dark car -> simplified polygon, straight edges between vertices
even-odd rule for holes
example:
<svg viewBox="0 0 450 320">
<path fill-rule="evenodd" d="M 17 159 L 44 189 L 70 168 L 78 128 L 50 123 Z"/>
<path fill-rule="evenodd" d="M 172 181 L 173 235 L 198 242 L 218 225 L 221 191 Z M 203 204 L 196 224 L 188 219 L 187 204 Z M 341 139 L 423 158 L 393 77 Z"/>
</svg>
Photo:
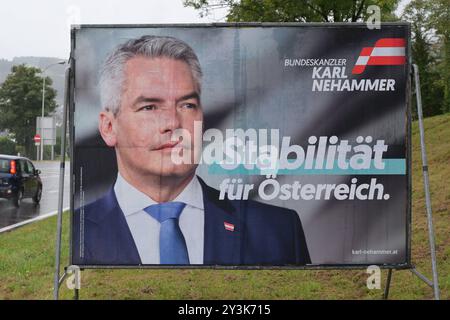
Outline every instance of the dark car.
<svg viewBox="0 0 450 320">
<path fill-rule="evenodd" d="M 39 175 L 41 172 L 35 168 L 32 162 L 27 158 L 18 156 L 2 155 L 0 153 L 0 198 L 6 198 L 12 200 L 14 206 L 19 207 L 20 203 L 23 198 L 32 198 L 33 202 L 37 204 L 40 202 L 42 194 L 42 182 Z"/>
</svg>

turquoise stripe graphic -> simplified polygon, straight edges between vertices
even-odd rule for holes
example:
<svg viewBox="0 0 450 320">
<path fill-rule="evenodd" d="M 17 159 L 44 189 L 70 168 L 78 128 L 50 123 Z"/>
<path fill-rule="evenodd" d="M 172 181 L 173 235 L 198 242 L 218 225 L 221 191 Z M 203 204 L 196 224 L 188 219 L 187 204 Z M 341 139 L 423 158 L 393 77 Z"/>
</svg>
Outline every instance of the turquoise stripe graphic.
<svg viewBox="0 0 450 320">
<path fill-rule="evenodd" d="M 359 170 L 350 168 L 346 169 L 342 169 L 338 167 L 336 162 L 333 169 L 306 169 L 302 167 L 290 170 L 288 169 L 284 169 L 276 171 L 268 169 L 266 170 L 261 170 L 255 165 L 253 169 L 248 169 L 241 165 L 234 169 L 230 170 L 222 168 L 219 164 L 215 163 L 208 167 L 208 173 L 215 175 L 265 175 L 269 174 L 286 175 L 406 175 L 406 159 L 383 159 L 385 166 L 383 170 L 374 168 L 373 159 L 369 169 L 361 169 Z"/>
</svg>

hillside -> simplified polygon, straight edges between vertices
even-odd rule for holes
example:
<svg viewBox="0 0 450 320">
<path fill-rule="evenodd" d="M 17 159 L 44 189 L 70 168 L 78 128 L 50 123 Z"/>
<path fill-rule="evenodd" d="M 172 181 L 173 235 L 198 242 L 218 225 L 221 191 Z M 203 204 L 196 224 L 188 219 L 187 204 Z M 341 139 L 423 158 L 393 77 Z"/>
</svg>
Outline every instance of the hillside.
<svg viewBox="0 0 450 320">
<path fill-rule="evenodd" d="M 205 270 L 87 270 L 82 273 L 82 287 L 80 295 L 81 299 L 380 299 L 383 290 L 367 290 L 366 285 L 367 275 L 364 270 L 280 271 L 271 270 L 257 271 Z M 56 217 L 49 219 L 0 235 L 0 299 L 50 299 L 52 295 L 52 287 Z M 425 119 L 426 140 L 429 164 L 432 201 L 436 238 L 436 243 L 441 294 L 441 299 L 450 299 L 450 117 L 450 113 Z M 418 125 L 416 121 L 413 125 L 413 221 L 412 252 L 413 262 L 422 273 L 431 278 L 431 268 L 422 177 Z M 434 296 L 432 290 L 408 271 L 394 271 L 390 295 L 390 299 L 430 299 Z M 64 248 L 63 261 L 67 261 L 68 243 L 68 214 L 64 219 Z M 72 298 L 72 293 L 63 287 L 61 298 Z M 383 287 L 386 277 L 387 271 L 383 271 L 382 277 Z"/>
</svg>

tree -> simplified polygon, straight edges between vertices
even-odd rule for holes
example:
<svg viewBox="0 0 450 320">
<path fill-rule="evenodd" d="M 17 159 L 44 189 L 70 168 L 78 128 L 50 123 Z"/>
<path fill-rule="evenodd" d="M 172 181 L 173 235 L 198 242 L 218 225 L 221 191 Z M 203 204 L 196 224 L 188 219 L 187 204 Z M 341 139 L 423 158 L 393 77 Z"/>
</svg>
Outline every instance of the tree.
<svg viewBox="0 0 450 320">
<path fill-rule="evenodd" d="M 425 117 L 442 113 L 442 105 L 443 93 L 442 86 L 439 85 L 440 79 L 440 75 L 437 69 L 436 60 L 439 51 L 436 51 L 438 40 L 435 35 L 435 31 L 432 26 L 430 18 L 432 14 L 432 9 L 431 2 L 427 0 L 412 0 L 405 8 L 402 18 L 411 23 L 412 39 L 412 55 L 413 63 L 417 64 L 419 70 L 421 82 L 421 89 L 423 105 L 423 113 Z M 414 109 L 414 117 L 417 117 L 416 109 Z"/>
<path fill-rule="evenodd" d="M 36 117 L 41 116 L 42 100 L 42 87 L 43 79 L 39 75 L 42 71 L 37 68 L 27 66 L 23 64 L 21 65 L 13 66 L 10 73 L 0 88 L 0 130 L 7 130 L 14 135 L 16 143 L 24 147 L 26 156 L 30 157 L 35 155 L 33 137 L 36 132 Z M 51 87 L 52 83 L 52 79 L 46 76 L 45 99 L 45 105 L 44 116 L 50 113 L 56 108 L 56 91 Z"/>
<path fill-rule="evenodd" d="M 391 21 L 397 19 L 393 13 L 398 4 L 399 0 L 337 0 L 333 1 L 325 0 L 184 0 L 184 5 L 192 7 L 200 11 L 201 16 L 207 15 L 213 10 L 219 8 L 224 8 L 228 9 L 227 22 L 358 22 L 365 21 L 368 16 L 367 9 L 369 5 L 376 5 L 380 7 L 381 15 L 383 21 Z"/>
<path fill-rule="evenodd" d="M 436 30 L 436 35 L 439 40 L 440 53 L 438 57 L 439 58 L 438 67 L 441 74 L 439 84 L 443 89 L 442 112 L 450 112 L 450 0 L 432 0 L 429 4 L 431 13 L 430 16 L 430 26 Z"/>
</svg>

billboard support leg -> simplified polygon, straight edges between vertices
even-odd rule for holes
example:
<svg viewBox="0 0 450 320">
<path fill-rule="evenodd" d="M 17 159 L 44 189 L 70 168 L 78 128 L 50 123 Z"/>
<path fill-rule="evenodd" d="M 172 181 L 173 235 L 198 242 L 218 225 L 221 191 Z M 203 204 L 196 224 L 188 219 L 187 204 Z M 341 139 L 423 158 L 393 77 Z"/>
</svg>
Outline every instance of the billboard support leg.
<svg viewBox="0 0 450 320">
<path fill-rule="evenodd" d="M 429 280 L 429 279 L 414 268 L 410 269 L 411 272 L 418 277 L 423 281 L 429 286 L 432 288 L 433 288 L 433 282 Z"/>
<path fill-rule="evenodd" d="M 60 165 L 59 188 L 58 204 L 57 225 L 57 231 L 55 255 L 55 264 L 54 283 L 53 298 L 57 301 L 59 297 L 60 277 L 60 260 L 61 252 L 62 230 L 63 199 L 64 187 L 65 163 L 66 137 L 67 123 L 69 88 L 70 71 L 70 67 L 67 67 L 65 74 L 65 94 L 64 105 L 63 118 L 61 142 L 61 158 Z"/>
<path fill-rule="evenodd" d="M 434 297 L 436 300 L 440 300 L 436 255 L 434 230 L 433 225 L 431 201 L 429 184 L 428 165 L 425 144 L 423 120 L 422 104 L 419 73 L 418 66 L 413 63 L 413 68 L 415 80 L 415 89 L 417 104 L 418 119 L 420 135 L 420 140 L 422 160 L 422 167 L 424 186 L 426 205 L 428 228 L 428 232 L 432 266 L 433 279 L 432 280 L 432 285 L 434 292 Z M 413 273 L 418 275 L 418 272 L 414 269 Z M 422 277 L 418 277 L 422 280 L 426 282 Z"/>
<path fill-rule="evenodd" d="M 389 295 L 390 286 L 392 277 L 392 269 L 388 269 L 388 272 L 386 284 L 383 296 L 383 300 L 387 300 Z"/>
</svg>

